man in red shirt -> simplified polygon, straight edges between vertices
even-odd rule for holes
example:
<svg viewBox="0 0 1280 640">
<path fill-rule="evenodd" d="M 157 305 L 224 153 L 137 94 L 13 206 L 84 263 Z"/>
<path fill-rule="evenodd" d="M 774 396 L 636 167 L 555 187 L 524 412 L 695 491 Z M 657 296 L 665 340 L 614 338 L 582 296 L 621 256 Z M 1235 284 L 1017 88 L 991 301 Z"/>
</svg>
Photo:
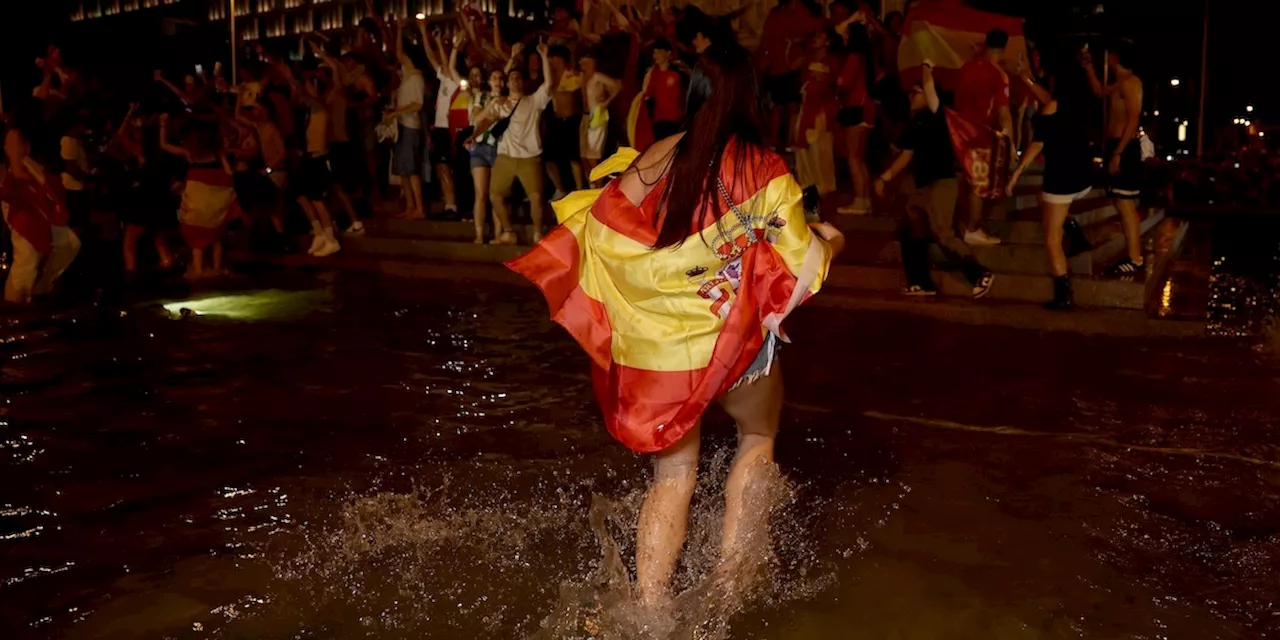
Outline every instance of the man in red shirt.
<svg viewBox="0 0 1280 640">
<path fill-rule="evenodd" d="M 681 74 L 671 67 L 671 43 L 664 39 L 658 39 L 653 46 L 654 66 L 648 71 L 644 79 L 644 94 L 652 103 L 652 116 L 654 136 L 656 142 L 679 132 L 684 119 L 683 82 Z"/>
<path fill-rule="evenodd" d="M 1008 44 L 1009 36 L 1004 30 L 995 29 L 986 35 L 983 55 L 966 62 L 961 69 L 955 96 L 956 111 L 968 120 L 987 126 L 1007 137 L 1012 135 L 1009 80 L 999 64 Z M 984 201 L 965 180 L 969 204 L 969 217 L 964 239 L 966 243 L 979 246 L 988 246 L 1000 244 L 1000 239 L 988 235 L 981 227 L 984 214 Z"/>
</svg>

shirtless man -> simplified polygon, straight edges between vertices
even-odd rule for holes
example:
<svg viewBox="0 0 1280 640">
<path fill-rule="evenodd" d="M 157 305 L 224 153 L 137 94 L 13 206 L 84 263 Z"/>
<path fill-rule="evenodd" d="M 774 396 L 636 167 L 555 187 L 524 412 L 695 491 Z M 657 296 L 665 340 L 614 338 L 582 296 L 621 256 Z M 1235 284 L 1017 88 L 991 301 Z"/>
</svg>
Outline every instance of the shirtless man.
<svg viewBox="0 0 1280 640">
<path fill-rule="evenodd" d="M 1108 177 L 1108 192 L 1121 218 L 1128 252 L 1127 257 L 1111 268 L 1114 273 L 1130 274 L 1142 271 L 1144 260 L 1141 247 L 1140 218 L 1137 206 L 1142 180 L 1142 162 L 1140 144 L 1137 137 L 1143 97 L 1142 80 L 1126 65 L 1131 61 L 1128 47 L 1121 43 L 1110 47 L 1107 53 L 1106 62 L 1112 82 L 1104 87 L 1099 79 L 1087 51 L 1083 52 L 1081 59 L 1088 75 L 1092 90 L 1106 102 L 1105 143 L 1105 160 Z"/>
<path fill-rule="evenodd" d="M 581 161 L 579 136 L 582 116 L 578 87 L 573 81 L 574 75 L 569 69 L 570 50 L 564 45 L 554 45 L 549 48 L 549 78 L 551 82 L 551 109 L 546 122 L 546 140 L 544 146 L 544 160 L 547 172 L 556 191 L 553 201 L 585 186 Z M 572 183 L 566 183 L 563 168 L 564 164 L 570 167 Z M 570 82 L 564 83 L 567 71 Z"/>
<path fill-rule="evenodd" d="M 608 131 L 608 121 L 609 105 L 621 90 L 621 82 L 596 70 L 596 61 L 593 54 L 586 54 L 580 61 L 582 73 L 582 91 L 585 108 L 585 116 L 581 125 L 581 154 L 585 172 L 589 175 L 592 169 L 602 160 Z"/>
</svg>

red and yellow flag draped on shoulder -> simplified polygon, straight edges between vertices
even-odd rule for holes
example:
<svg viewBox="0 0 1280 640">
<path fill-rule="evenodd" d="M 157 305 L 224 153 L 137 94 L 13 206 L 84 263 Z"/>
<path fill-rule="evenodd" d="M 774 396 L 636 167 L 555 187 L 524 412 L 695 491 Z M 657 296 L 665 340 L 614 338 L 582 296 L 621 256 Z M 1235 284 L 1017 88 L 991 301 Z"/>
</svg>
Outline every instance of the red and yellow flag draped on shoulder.
<svg viewBox="0 0 1280 640">
<path fill-rule="evenodd" d="M 683 245 L 654 250 L 661 221 L 661 184 L 637 207 L 612 183 L 603 189 L 577 192 L 554 204 L 559 225 L 532 250 L 507 265 L 532 281 L 545 294 L 554 320 L 566 328 L 591 357 L 594 388 L 611 435 L 636 452 L 656 452 L 676 443 L 696 424 L 711 401 L 728 390 L 749 367 L 771 330 L 785 340 L 779 324 L 798 304 L 821 288 L 831 257 L 828 245 L 815 237 L 805 222 L 800 189 L 782 158 L 765 150 L 753 155 L 741 174 L 732 165 L 730 148 L 720 176 L 740 210 L 751 219 L 748 228 L 723 200 L 693 228 Z M 624 149 L 595 169 L 592 180 L 625 170 L 638 155 L 633 149 Z"/>
</svg>

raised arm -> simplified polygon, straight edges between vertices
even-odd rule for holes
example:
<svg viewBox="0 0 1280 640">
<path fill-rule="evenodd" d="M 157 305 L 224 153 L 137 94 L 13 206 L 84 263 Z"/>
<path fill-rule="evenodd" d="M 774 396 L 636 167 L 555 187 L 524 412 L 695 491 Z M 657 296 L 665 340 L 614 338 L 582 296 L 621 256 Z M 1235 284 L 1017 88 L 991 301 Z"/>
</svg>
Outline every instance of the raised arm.
<svg viewBox="0 0 1280 640">
<path fill-rule="evenodd" d="M 549 47 L 547 43 L 542 42 L 537 46 L 537 50 L 541 59 L 543 82 L 539 90 L 540 91 L 549 95 L 552 89 L 551 82 L 550 66 L 548 57 Z"/>
<path fill-rule="evenodd" d="M 168 114 L 161 114 L 160 119 L 160 123 L 159 140 L 161 149 L 166 152 L 190 161 L 190 158 L 186 150 L 181 147 L 169 143 L 167 127 L 169 116 Z"/>
<path fill-rule="evenodd" d="M 191 98 L 187 93 L 165 78 L 162 72 L 157 69 L 154 73 L 154 79 L 162 84 L 177 96 L 184 104 L 189 105 L 191 104 Z"/>
<path fill-rule="evenodd" d="M 931 112 L 937 113 L 941 105 L 940 99 L 937 90 L 935 81 L 933 77 L 933 64 L 931 60 L 926 59 L 923 63 L 922 68 L 922 86 L 927 105 Z"/>
<path fill-rule="evenodd" d="M 517 42 L 512 45 L 510 55 L 503 69 L 504 75 L 509 74 L 514 66 L 517 57 L 523 52 L 524 46 L 522 42 Z"/>
<path fill-rule="evenodd" d="M 425 21 L 418 21 L 419 30 L 422 37 L 422 45 L 429 63 L 437 73 L 442 73 L 442 68 L 444 63 L 440 56 L 439 52 L 435 50 L 432 37 L 426 27 Z"/>
</svg>

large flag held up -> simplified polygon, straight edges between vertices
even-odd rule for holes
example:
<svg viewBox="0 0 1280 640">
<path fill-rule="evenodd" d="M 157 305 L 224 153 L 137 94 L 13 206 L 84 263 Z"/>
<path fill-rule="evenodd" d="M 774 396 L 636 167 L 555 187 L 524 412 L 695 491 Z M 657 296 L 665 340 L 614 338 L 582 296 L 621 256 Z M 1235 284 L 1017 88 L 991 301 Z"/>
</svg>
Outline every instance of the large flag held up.
<svg viewBox="0 0 1280 640">
<path fill-rule="evenodd" d="M 921 81 L 921 65 L 927 58 L 934 63 L 934 79 L 943 90 L 954 90 L 960 69 L 967 61 L 980 54 L 986 32 L 1001 28 L 1011 36 L 1003 60 L 1010 73 L 1026 50 L 1022 19 L 982 11 L 961 5 L 958 0 L 918 1 L 907 13 L 903 29 L 903 37 L 898 50 L 898 65 L 903 86 L 910 86 Z"/>
<path fill-rule="evenodd" d="M 957 159 L 964 171 L 969 183 L 980 197 L 988 199 L 997 199 L 1005 197 L 1007 184 L 1010 172 L 1011 142 L 1009 138 L 999 134 L 989 127 L 969 120 L 950 108 L 945 108 L 945 114 L 952 143 Z"/>
</svg>

